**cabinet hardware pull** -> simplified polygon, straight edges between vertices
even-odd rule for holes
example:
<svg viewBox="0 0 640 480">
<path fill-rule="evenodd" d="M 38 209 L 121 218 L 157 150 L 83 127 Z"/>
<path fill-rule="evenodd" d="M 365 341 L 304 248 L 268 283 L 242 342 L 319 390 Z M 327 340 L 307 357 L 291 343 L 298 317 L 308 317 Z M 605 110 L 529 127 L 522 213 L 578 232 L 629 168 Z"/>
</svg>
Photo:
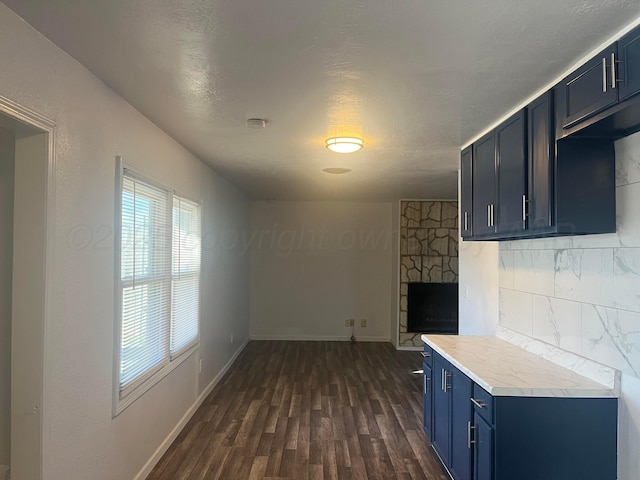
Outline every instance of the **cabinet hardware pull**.
<svg viewBox="0 0 640 480">
<path fill-rule="evenodd" d="M 494 217 L 494 204 L 491 204 L 490 208 L 491 214 L 491 226 L 493 227 L 495 226 Z"/>
<path fill-rule="evenodd" d="M 423 376 L 424 380 L 424 394 L 427 395 L 428 393 L 429 387 L 428 389 L 430 380 L 432 379 L 426 375 Z"/>
<path fill-rule="evenodd" d="M 426 358 L 430 357 L 430 356 L 429 352 L 423 352 L 425 351 L 421 352 L 421 355 L 424 357 L 422 358 Z"/>
<path fill-rule="evenodd" d="M 528 217 L 527 210 L 527 203 L 526 194 L 522 194 L 522 225 L 523 229 L 527 229 L 527 215 Z"/>
<path fill-rule="evenodd" d="M 603 83 L 603 93 L 607 93 L 607 72 L 606 57 L 602 57 L 602 63 Z"/>
<path fill-rule="evenodd" d="M 464 230 L 467 231 L 468 229 L 468 212 L 464 212 Z"/>
<path fill-rule="evenodd" d="M 472 430 L 476 428 L 476 427 L 471 425 L 471 421 L 469 421 L 468 424 L 467 432 L 468 436 L 468 448 L 471 449 L 473 444 L 477 442 L 471 438 L 472 436 Z"/>
<path fill-rule="evenodd" d="M 615 54 L 616 53 L 612 53 L 611 56 L 611 69 L 612 81 L 611 85 L 613 89 L 617 88 L 617 83 L 623 82 L 623 80 L 618 78 L 617 77 L 618 72 L 617 71 L 617 64 L 623 63 L 623 61 L 617 60 L 616 61 Z"/>
<path fill-rule="evenodd" d="M 485 408 L 486 406 L 487 405 L 483 402 L 477 400 L 472 397 L 470 399 L 473 404 L 480 408 Z"/>
<path fill-rule="evenodd" d="M 491 225 L 491 206 L 489 203 L 487 206 L 487 226 L 490 227 Z"/>
<path fill-rule="evenodd" d="M 446 393 L 451 386 L 447 384 L 447 376 L 451 376 L 451 373 L 443 369 L 444 375 L 444 386 L 443 391 Z"/>
<path fill-rule="evenodd" d="M 445 378 L 444 369 L 441 369 L 441 390 L 444 392 L 446 392 L 445 387 Z"/>
</svg>

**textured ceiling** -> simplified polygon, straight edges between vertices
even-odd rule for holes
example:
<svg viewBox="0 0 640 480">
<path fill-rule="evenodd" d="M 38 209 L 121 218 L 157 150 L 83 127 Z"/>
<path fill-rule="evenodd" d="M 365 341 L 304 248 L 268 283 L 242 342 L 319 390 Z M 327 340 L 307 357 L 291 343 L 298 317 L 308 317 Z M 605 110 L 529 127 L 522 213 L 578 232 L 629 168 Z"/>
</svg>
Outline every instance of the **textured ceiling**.
<svg viewBox="0 0 640 480">
<path fill-rule="evenodd" d="M 459 147 L 518 103 L 556 77 L 572 63 L 640 15 L 640 0 L 215 0 L 1 0 L 32 25 L 90 69 L 149 118 L 254 199 L 303 200 L 385 200 L 399 198 L 455 198 Z M 325 150 L 323 140 L 333 134 L 358 134 L 367 141 L 364 151 L 342 156 Z M 247 129 L 245 121 L 252 116 L 269 119 L 265 130 Z M 348 167 L 353 172 L 334 177 L 321 171 L 328 167 Z"/>
</svg>

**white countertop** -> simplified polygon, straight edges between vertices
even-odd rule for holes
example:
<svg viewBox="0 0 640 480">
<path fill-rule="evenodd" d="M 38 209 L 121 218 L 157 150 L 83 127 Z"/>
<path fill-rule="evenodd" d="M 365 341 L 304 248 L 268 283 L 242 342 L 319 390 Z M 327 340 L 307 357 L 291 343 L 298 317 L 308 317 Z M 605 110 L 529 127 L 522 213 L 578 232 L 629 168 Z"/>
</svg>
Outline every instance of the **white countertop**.
<svg viewBox="0 0 640 480">
<path fill-rule="evenodd" d="M 615 390 L 553 363 L 497 337 L 485 336 L 433 335 L 422 335 L 422 340 L 476 383 L 494 396 L 561 397 L 580 397 L 584 398 L 607 397 L 617 397 Z"/>
</svg>

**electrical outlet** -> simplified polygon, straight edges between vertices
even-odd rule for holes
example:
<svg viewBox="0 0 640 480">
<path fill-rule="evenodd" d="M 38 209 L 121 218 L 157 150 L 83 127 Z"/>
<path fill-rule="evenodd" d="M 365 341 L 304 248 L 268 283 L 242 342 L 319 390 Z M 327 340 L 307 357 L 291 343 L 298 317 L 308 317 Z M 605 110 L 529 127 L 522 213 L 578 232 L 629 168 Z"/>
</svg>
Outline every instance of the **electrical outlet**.
<svg viewBox="0 0 640 480">
<path fill-rule="evenodd" d="M 367 320 L 365 319 L 361 319 L 360 322 L 360 327 L 367 327 Z"/>
<path fill-rule="evenodd" d="M 200 358 L 199 365 L 199 373 L 202 373 L 203 369 L 203 361 L 205 360 L 201 359 Z"/>
</svg>

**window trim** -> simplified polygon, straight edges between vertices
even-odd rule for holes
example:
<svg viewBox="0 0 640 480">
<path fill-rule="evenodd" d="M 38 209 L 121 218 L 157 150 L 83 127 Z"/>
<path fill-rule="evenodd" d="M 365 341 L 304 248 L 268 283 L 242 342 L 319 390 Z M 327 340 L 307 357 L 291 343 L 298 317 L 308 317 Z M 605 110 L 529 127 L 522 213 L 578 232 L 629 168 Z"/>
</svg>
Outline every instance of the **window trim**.
<svg viewBox="0 0 640 480">
<path fill-rule="evenodd" d="M 198 301 L 198 332 L 195 339 L 172 356 L 170 348 L 166 359 L 143 374 L 121 392 L 120 385 L 123 285 L 130 282 L 121 280 L 121 270 L 122 254 L 121 250 L 122 222 L 122 193 L 125 171 L 127 175 L 166 191 L 169 197 L 168 214 L 172 220 L 174 196 L 179 196 L 199 205 L 201 234 L 202 238 L 203 209 L 203 201 L 195 201 L 145 174 L 140 173 L 140 169 L 129 164 L 120 156 L 116 156 L 116 163 L 114 234 L 114 337 L 112 418 L 116 417 L 199 350 L 202 324 L 202 281 L 199 282 Z M 202 252 L 198 274 L 202 280 Z M 172 273 L 169 277 L 172 283 Z"/>
</svg>

